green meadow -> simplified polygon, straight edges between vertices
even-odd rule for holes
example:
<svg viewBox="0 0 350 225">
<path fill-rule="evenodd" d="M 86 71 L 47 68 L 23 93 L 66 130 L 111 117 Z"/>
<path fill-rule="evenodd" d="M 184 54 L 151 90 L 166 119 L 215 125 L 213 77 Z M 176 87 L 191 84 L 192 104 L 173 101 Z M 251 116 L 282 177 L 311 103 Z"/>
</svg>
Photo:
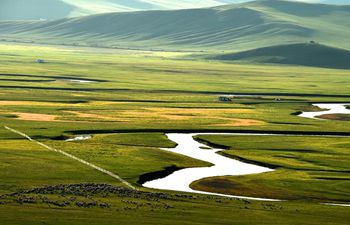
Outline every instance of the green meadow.
<svg viewBox="0 0 350 225">
<path fill-rule="evenodd" d="M 350 135 L 349 122 L 340 117 L 333 117 L 329 120 L 315 120 L 297 117 L 295 113 L 302 111 L 318 111 L 310 104 L 316 102 L 350 102 L 349 70 L 331 69 L 297 66 L 284 66 L 220 62 L 214 60 L 194 59 L 191 52 L 165 52 L 30 45 L 10 43 L 0 43 L 0 224 L 228 224 L 348 224 L 350 218 L 347 207 L 324 205 L 319 203 L 349 204 L 350 198 L 349 153 L 350 137 L 325 137 L 311 136 L 316 134 Z M 164 136 L 169 132 L 216 132 L 242 132 L 289 133 L 295 136 L 222 136 L 203 135 L 198 137 L 201 141 L 226 148 L 220 154 L 240 160 L 274 168 L 274 172 L 254 175 L 234 177 L 230 176 L 209 178 L 192 183 L 193 188 L 228 194 L 288 200 L 280 202 L 254 201 L 143 188 L 139 182 L 140 176 L 174 166 L 181 168 L 208 166 L 208 163 L 160 150 L 176 146 Z M 116 174 L 138 189 L 130 190 L 117 180 L 58 153 L 45 148 L 5 129 L 4 126 L 14 128 L 51 147 L 62 150 Z M 71 142 L 64 141 L 77 135 L 92 135 L 90 140 Z M 220 102 L 217 97 L 228 94 L 245 95 L 233 98 L 231 102 Z M 36 59 L 44 59 L 46 63 L 37 63 Z M 75 188 L 80 185 L 84 187 L 79 192 Z"/>
<path fill-rule="evenodd" d="M 350 178 L 348 174 L 349 168 L 349 149 L 350 139 L 347 137 L 317 137 L 313 136 L 307 137 L 287 136 L 201 136 L 200 139 L 207 142 L 227 146 L 227 150 L 220 153 L 226 156 L 258 164 L 264 164 L 276 170 L 269 173 L 236 177 L 219 177 L 203 179 L 194 183 L 193 188 L 201 190 L 215 190 L 216 185 L 222 184 L 218 190 L 223 193 L 229 193 L 235 195 L 240 195 L 249 193 L 250 196 L 263 196 L 267 198 L 271 197 L 281 199 L 299 200 L 320 201 L 341 201 L 348 202 L 350 196 L 347 190 L 349 186 Z"/>
</svg>

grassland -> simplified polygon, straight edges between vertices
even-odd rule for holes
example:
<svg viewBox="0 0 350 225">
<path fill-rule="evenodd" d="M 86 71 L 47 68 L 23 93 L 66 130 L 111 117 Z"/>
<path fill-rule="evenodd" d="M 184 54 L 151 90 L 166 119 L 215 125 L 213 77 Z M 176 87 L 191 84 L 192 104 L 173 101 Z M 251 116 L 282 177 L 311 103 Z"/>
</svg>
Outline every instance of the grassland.
<svg viewBox="0 0 350 225">
<path fill-rule="evenodd" d="M 348 182 L 348 138 L 294 137 L 201 137 L 206 140 L 230 147 L 222 154 L 271 165 L 278 168 L 274 173 L 241 177 L 224 177 L 230 183 L 240 184 L 238 188 L 230 186 L 223 191 L 260 197 L 285 198 L 293 201 L 275 203 L 255 202 L 208 196 L 192 195 L 165 191 L 149 190 L 141 187 L 137 182 L 140 175 L 161 170 L 168 166 L 186 167 L 207 166 L 204 162 L 161 151 L 159 147 L 171 147 L 175 144 L 166 139 L 163 132 L 218 131 L 232 132 L 237 131 L 327 133 L 349 134 L 350 129 L 346 121 L 339 120 L 319 121 L 295 117 L 294 112 L 318 109 L 310 106 L 310 102 L 349 102 L 349 71 L 303 67 L 230 64 L 217 62 L 183 60 L 189 53 L 132 51 L 101 49 L 80 48 L 33 46 L 9 44 L 0 44 L 0 125 L 15 128 L 48 145 L 60 149 L 115 173 L 138 188 L 136 192 L 124 189 L 96 192 L 83 188 L 81 193 L 73 193 L 64 188 L 56 190 L 57 185 L 65 185 L 86 183 L 105 184 L 122 187 L 121 183 L 99 172 L 32 143 L 0 127 L 0 176 L 1 180 L 0 189 L 0 221 L 4 224 L 32 224 L 38 222 L 49 224 L 126 224 L 178 224 L 178 220 L 183 224 L 345 224 L 349 221 L 348 208 L 320 205 L 319 202 L 349 203 Z M 262 95 L 233 98 L 232 102 L 218 102 L 218 96 L 227 93 Z M 63 140 L 78 134 L 91 134 L 93 139 L 80 142 L 67 142 Z M 82 83 L 71 81 L 75 79 L 89 79 L 96 82 Z M 39 64 L 34 61 L 39 58 L 45 59 L 48 63 Z M 80 206 L 81 202 L 87 203 L 98 202 L 88 207 Z M 27 191 L 47 185 L 51 186 L 43 190 Z M 109 207 L 100 207 L 103 202 Z"/>
<path fill-rule="evenodd" d="M 227 150 L 220 153 L 223 155 L 249 162 L 253 162 L 263 164 L 276 169 L 275 172 L 256 175 L 237 177 L 222 177 L 210 178 L 198 181 L 192 186 L 196 189 L 205 190 L 216 189 L 224 193 L 229 193 L 238 195 L 247 194 L 251 196 L 263 196 L 267 198 L 272 196 L 283 199 L 322 201 L 341 201 L 348 202 L 350 197 L 347 191 L 350 184 L 349 169 L 349 153 L 348 148 L 350 140 L 348 137 L 312 137 L 284 136 L 202 136 L 200 139 L 223 146 L 227 146 Z M 215 188 L 216 184 L 221 188 Z"/>
</svg>

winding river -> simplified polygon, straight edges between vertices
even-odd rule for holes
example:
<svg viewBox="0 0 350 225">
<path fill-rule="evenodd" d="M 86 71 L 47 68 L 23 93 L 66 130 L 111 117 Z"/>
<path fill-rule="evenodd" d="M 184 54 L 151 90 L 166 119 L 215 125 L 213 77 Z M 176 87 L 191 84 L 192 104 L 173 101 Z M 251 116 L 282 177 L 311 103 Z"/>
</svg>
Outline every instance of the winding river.
<svg viewBox="0 0 350 225">
<path fill-rule="evenodd" d="M 350 114 L 350 110 L 345 106 L 350 105 L 350 103 L 345 104 L 333 103 L 331 104 L 313 104 L 313 106 L 315 106 L 319 108 L 324 110 L 325 111 L 311 112 L 304 112 L 299 115 L 301 117 L 313 119 L 324 120 L 322 119 L 317 117 L 324 115 L 333 114 Z"/>
<path fill-rule="evenodd" d="M 243 162 L 226 157 L 217 153 L 223 150 L 223 149 L 212 148 L 196 141 L 193 137 L 199 135 L 277 135 L 275 134 L 248 134 L 226 133 L 192 133 L 188 134 L 180 133 L 171 133 L 166 135 L 168 139 L 178 144 L 175 148 L 162 148 L 162 150 L 183 155 L 189 157 L 210 163 L 213 165 L 209 167 L 187 168 L 176 171 L 166 177 L 149 181 L 143 184 L 144 187 L 163 190 L 169 190 L 222 196 L 227 197 L 255 200 L 272 201 L 281 201 L 276 199 L 257 198 L 241 196 L 228 195 L 217 193 L 207 192 L 195 190 L 190 187 L 190 184 L 198 180 L 205 178 L 219 176 L 233 176 L 255 174 L 264 173 L 273 171 L 272 169 Z M 299 115 L 301 117 L 313 119 L 319 119 L 316 117 L 328 114 L 350 114 L 350 110 L 345 107 L 350 104 L 312 104 L 315 106 L 326 110 L 318 112 L 304 112 Z M 345 207 L 350 205 L 341 205 Z"/>
<path fill-rule="evenodd" d="M 223 194 L 199 191 L 190 188 L 191 183 L 197 180 L 208 177 L 232 175 L 243 175 L 270 172 L 274 170 L 268 168 L 246 163 L 217 154 L 217 152 L 222 151 L 222 149 L 211 148 L 194 140 L 193 137 L 197 135 L 202 135 L 199 133 L 186 134 L 180 133 L 167 134 L 167 136 L 170 140 L 178 144 L 175 148 L 163 148 L 163 150 L 183 155 L 213 164 L 213 166 L 207 167 L 190 168 L 179 170 L 171 174 L 164 178 L 150 181 L 143 184 L 144 187 L 156 189 L 170 190 L 195 193 L 216 195 L 230 197 L 249 199 L 256 200 L 275 201 L 277 200 L 271 199 L 255 198 L 240 196 L 225 195 Z M 204 134 L 207 135 L 234 135 L 230 134 L 216 133 L 218 134 Z M 208 149 L 202 149 L 204 148 L 210 148 Z"/>
</svg>

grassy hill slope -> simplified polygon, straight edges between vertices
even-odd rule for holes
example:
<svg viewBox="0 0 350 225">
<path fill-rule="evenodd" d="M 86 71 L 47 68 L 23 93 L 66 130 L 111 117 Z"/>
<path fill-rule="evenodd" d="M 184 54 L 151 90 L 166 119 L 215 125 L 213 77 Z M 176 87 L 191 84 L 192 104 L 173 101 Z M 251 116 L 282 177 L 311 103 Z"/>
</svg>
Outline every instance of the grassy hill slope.
<svg viewBox="0 0 350 225">
<path fill-rule="evenodd" d="M 41 43 L 70 44 L 106 47 L 126 47 L 154 49 L 223 50 L 230 48 L 237 52 L 250 49 L 269 46 L 273 44 L 287 44 L 315 40 L 330 45 L 350 49 L 350 44 L 347 40 L 350 35 L 350 6 L 337 6 L 266 0 L 240 4 L 236 4 L 212 8 L 166 11 L 147 11 L 123 13 L 113 13 L 44 22 L 0 22 L 0 39 L 35 42 Z"/>
<path fill-rule="evenodd" d="M 193 0 L 155 0 L 77 0 L 2 0 L 0 3 L 0 20 L 34 20 L 45 19 L 49 20 L 80 16 L 85 16 L 102 13 L 135 11 L 146 10 L 163 10 L 180 9 L 197 8 L 212 7 L 227 4 L 247 2 L 252 0 L 207 0 L 203 1 Z M 341 4 L 345 5 L 350 3 L 348 0 L 304 0 L 304 2 L 315 2 L 329 4 Z"/>
<path fill-rule="evenodd" d="M 178 9 L 191 8 L 211 7 L 229 3 L 234 3 L 241 2 L 238 0 L 208 0 L 204 1 L 190 0 L 182 1 L 184 0 L 174 0 L 170 1 L 166 0 L 156 0 L 158 1 L 150 0 L 14 0 L 0 0 L 0 20 L 33 20 L 46 19 L 50 20 L 55 19 L 60 19 L 68 17 L 83 16 L 91 15 L 100 13 L 129 11 L 150 10 Z"/>
<path fill-rule="evenodd" d="M 243 52 L 231 54 L 226 54 L 215 57 L 215 59 L 226 60 L 241 60 L 262 63 L 268 63 L 289 64 L 309 66 L 320 67 L 333 68 L 350 69 L 350 51 L 334 48 L 318 44 L 308 43 L 303 43 L 299 44 L 295 44 L 276 46 L 261 48 Z"/>
</svg>

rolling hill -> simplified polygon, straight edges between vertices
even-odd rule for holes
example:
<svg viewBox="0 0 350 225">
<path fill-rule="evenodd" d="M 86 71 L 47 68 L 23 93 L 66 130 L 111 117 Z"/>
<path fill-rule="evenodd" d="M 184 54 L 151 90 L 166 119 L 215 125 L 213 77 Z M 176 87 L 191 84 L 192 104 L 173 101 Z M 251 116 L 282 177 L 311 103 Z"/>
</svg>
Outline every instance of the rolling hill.
<svg viewBox="0 0 350 225">
<path fill-rule="evenodd" d="M 84 16 L 102 13 L 131 11 L 150 10 L 164 10 L 175 9 L 196 8 L 217 6 L 229 3 L 236 3 L 243 2 L 240 0 L 207 0 L 203 1 L 191 0 L 132 0 L 0 0 L 0 20 L 36 20 L 45 19 L 49 20 L 56 19 L 60 19 L 69 17 Z"/>
<path fill-rule="evenodd" d="M 211 7 L 233 3 L 240 3 L 252 1 L 253 0 L 205 0 L 203 1 L 193 0 L 118 0 L 0 0 L 0 20 L 36 20 L 45 19 L 49 20 L 56 19 L 60 19 L 69 17 L 84 16 L 102 13 L 148 10 L 164 10 L 179 9 L 196 8 Z M 350 4 L 349 0 L 298 0 L 300 1 L 316 3 L 337 4 Z"/>
<path fill-rule="evenodd" d="M 239 4 L 234 4 L 210 8 L 164 11 L 148 11 L 101 14 L 83 17 L 62 19 L 51 21 L 0 21 L 0 40 L 5 41 L 12 41 L 59 44 L 105 47 L 171 50 L 199 50 L 221 51 L 229 49 L 233 52 L 236 52 L 269 46 L 305 42 L 314 40 L 323 44 L 350 49 L 350 43 L 348 39 L 350 35 L 350 6 L 340 6 L 269 0 L 263 0 Z"/>
<path fill-rule="evenodd" d="M 220 55 L 212 58 L 220 60 L 229 60 L 231 61 L 240 60 L 257 63 L 287 64 L 308 66 L 317 67 L 333 68 L 344 69 L 350 69 L 350 51 L 345 50 L 331 47 L 314 43 L 297 43 L 299 44 L 294 44 L 275 46 L 268 47 L 251 50 L 238 53 Z"/>
</svg>

